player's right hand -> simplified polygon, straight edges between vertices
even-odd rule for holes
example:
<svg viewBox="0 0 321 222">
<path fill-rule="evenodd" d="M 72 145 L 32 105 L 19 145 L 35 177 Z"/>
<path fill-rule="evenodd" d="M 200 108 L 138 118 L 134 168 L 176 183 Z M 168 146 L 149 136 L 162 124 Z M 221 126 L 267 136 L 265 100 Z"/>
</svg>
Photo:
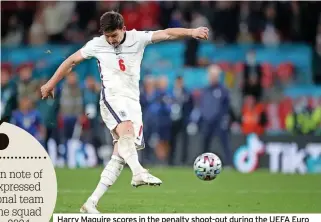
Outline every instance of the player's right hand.
<svg viewBox="0 0 321 222">
<path fill-rule="evenodd" d="M 54 98 L 54 89 L 50 89 L 47 84 L 46 84 L 42 86 L 41 89 L 41 95 L 42 99 L 53 98 Z"/>
<path fill-rule="evenodd" d="M 198 27 L 200 28 L 193 29 L 192 32 L 192 37 L 196 39 L 198 39 L 207 40 L 208 38 L 209 33 L 209 29 L 205 27 Z"/>
</svg>

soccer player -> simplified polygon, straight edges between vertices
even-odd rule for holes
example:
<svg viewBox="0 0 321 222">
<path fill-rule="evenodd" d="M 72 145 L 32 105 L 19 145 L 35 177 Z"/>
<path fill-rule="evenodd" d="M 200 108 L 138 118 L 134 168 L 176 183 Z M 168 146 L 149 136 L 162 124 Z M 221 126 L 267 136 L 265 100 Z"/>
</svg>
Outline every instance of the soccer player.
<svg viewBox="0 0 321 222">
<path fill-rule="evenodd" d="M 129 166 L 133 175 L 131 183 L 133 187 L 137 187 L 143 185 L 159 185 L 163 182 L 158 178 L 150 174 L 140 163 L 138 157 L 137 150 L 144 148 L 142 113 L 139 98 L 140 93 L 139 89 L 140 71 L 140 67 L 145 47 L 150 44 L 166 40 L 175 40 L 186 37 L 190 37 L 207 40 L 209 29 L 202 27 L 196 29 L 172 28 L 156 31 L 139 31 L 133 30 L 127 31 L 121 14 L 111 11 L 102 15 L 100 19 L 100 29 L 102 35 L 91 40 L 82 48 L 70 56 L 63 62 L 49 81 L 41 87 L 42 99 L 53 97 L 54 88 L 60 80 L 66 76 L 72 69 L 76 65 L 86 59 L 93 58 L 97 59 L 100 72 L 102 85 L 100 107 L 101 115 L 103 120 L 113 136 L 114 142 L 114 150 L 111 159 L 103 171 L 99 182 L 96 189 L 81 208 L 81 213 L 91 213 L 96 214 L 100 212 L 96 209 L 99 200 L 108 189 L 109 187 L 113 185 L 120 174 L 125 164 Z"/>
</svg>

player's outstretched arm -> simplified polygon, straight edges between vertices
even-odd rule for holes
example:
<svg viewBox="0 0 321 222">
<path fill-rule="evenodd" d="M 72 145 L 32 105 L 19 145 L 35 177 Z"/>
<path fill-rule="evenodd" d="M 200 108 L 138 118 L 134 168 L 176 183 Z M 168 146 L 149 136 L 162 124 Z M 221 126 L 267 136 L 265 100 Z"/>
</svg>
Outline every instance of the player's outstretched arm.
<svg viewBox="0 0 321 222">
<path fill-rule="evenodd" d="M 41 87 L 42 100 L 43 99 L 50 97 L 54 98 L 54 94 L 53 94 L 55 86 L 59 83 L 60 79 L 61 80 L 68 74 L 71 72 L 73 67 L 83 61 L 84 59 L 80 51 L 79 49 L 78 51 L 73 54 L 66 59 L 59 67 L 56 71 L 55 73 L 47 83 Z"/>
<path fill-rule="evenodd" d="M 200 27 L 195 29 L 177 28 L 169 28 L 164 30 L 160 30 L 153 33 L 152 40 L 153 43 L 155 43 L 168 40 L 174 40 L 190 37 L 197 39 L 207 40 L 208 38 L 209 29 L 205 27 Z"/>
</svg>

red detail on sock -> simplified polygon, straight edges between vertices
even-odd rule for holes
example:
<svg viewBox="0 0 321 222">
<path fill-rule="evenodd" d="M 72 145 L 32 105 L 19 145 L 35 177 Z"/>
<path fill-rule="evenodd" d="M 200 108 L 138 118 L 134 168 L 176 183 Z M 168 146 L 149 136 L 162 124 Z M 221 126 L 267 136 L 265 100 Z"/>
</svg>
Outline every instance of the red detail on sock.
<svg viewBox="0 0 321 222">
<path fill-rule="evenodd" d="M 139 132 L 139 138 L 141 136 L 143 128 L 143 125 L 141 125 Z"/>
</svg>

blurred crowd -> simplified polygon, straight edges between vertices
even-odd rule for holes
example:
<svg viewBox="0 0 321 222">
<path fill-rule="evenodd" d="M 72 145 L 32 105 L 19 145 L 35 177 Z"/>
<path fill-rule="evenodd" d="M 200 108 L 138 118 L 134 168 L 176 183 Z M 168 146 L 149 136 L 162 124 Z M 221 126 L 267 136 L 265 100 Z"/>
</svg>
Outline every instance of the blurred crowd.
<svg viewBox="0 0 321 222">
<path fill-rule="evenodd" d="M 99 2 L 89 1 L 85 2 L 45 1 L 38 2 L 20 1 L 2 2 L 2 44 L 9 45 L 18 45 L 22 43 L 35 45 L 47 42 L 52 43 L 67 43 L 82 42 L 91 38 L 97 34 L 99 17 L 106 11 L 111 10 L 119 11 L 124 17 L 127 29 L 150 30 L 172 27 L 191 27 L 206 26 L 211 28 L 211 39 L 217 43 L 248 42 L 260 42 L 270 45 L 276 45 L 281 42 L 287 41 L 306 42 L 313 44 L 320 41 L 320 17 L 321 5 L 317 2 L 299 2 L 295 1 L 267 2 L 261 1 L 257 2 L 209 1 L 188 2 L 181 1 L 177 2 L 165 1 L 143 1 L 133 2 L 103 1 Z"/>
<path fill-rule="evenodd" d="M 32 45 L 78 43 L 83 43 L 95 36 L 99 35 L 99 18 L 105 11 L 112 10 L 120 12 L 124 17 L 127 29 L 148 30 L 164 29 L 170 27 L 179 27 L 192 28 L 202 26 L 211 27 L 210 40 L 217 45 L 233 43 L 260 43 L 272 47 L 285 42 L 309 43 L 313 48 L 313 78 L 316 83 L 321 83 L 321 3 L 317 2 L 304 2 L 290 1 L 268 2 L 260 1 L 256 2 L 248 1 L 235 2 L 231 1 L 185 1 L 174 2 L 168 1 L 139 1 L 135 2 L 115 1 L 68 1 L 11 1 L 2 3 L 1 12 L 1 33 L 3 46 L 18 46 L 22 44 Z M 185 55 L 185 65 L 191 66 L 208 65 L 208 61 L 203 61 L 202 58 L 197 58 L 197 52 L 199 45 L 198 41 L 191 40 L 186 42 L 187 48 Z"/>
<path fill-rule="evenodd" d="M 37 2 L 21 1 L 15 2 L 2 2 L 2 46 L 9 46 L 82 43 L 99 34 L 98 17 L 107 10 L 115 10 L 121 12 L 124 17 L 127 29 L 153 30 L 171 27 L 191 27 L 206 26 L 211 27 L 210 41 L 217 44 L 240 43 L 261 43 L 273 47 L 282 42 L 306 42 L 315 48 L 313 60 L 316 68 L 315 81 L 321 80 L 321 10 L 319 2 L 233 2 L 229 1 L 211 2 L 206 1 L 194 2 L 118 2 L 114 1 L 92 2 L 68 2 L 48 1 Z M 278 85 L 271 86 L 272 67 L 257 62 L 254 49 L 248 52 L 235 86 L 238 90 L 236 94 L 222 83 L 222 77 L 228 84 L 228 74 L 223 74 L 224 64 L 220 66 L 214 65 L 197 57 L 198 41 L 191 39 L 186 42 L 185 65 L 207 67 L 208 83 L 206 87 L 191 92 L 185 86 L 183 77 L 178 74 L 172 87 L 169 87 L 168 77 L 164 75 L 156 77 L 152 75 L 145 75 L 141 84 L 141 103 L 143 111 L 144 135 L 146 149 L 144 153 L 147 159 L 152 159 L 155 154 L 159 160 L 174 164 L 173 155 L 179 143 L 182 150 L 186 150 L 192 135 L 199 134 L 203 137 L 201 146 L 204 152 L 208 152 L 214 135 L 219 138 L 225 153 L 224 164 L 231 164 L 230 132 L 237 132 L 246 135 L 253 133 L 262 135 L 273 122 L 269 117 L 266 102 L 280 98 Z M 99 114 L 100 84 L 92 75 L 86 75 L 85 84 L 81 84 L 76 71 L 70 74 L 62 85 L 56 89 L 55 99 L 41 100 L 39 88 L 47 79 L 34 77 L 34 63 L 24 63 L 15 68 L 8 64 L 3 64 L 1 68 L 1 117 L 9 117 L 12 123 L 26 130 L 39 140 L 48 149 L 48 139 L 53 138 L 57 144 L 67 144 L 69 139 L 74 138 L 93 144 L 96 150 L 103 144 L 111 144 L 112 140 Z M 293 134 L 314 134 L 320 129 L 321 117 L 321 104 L 312 107 L 306 99 L 300 99 L 293 104 L 287 105 L 284 120 L 284 128 Z M 280 85 L 290 83 L 293 72 L 293 64 L 280 64 Z M 182 152 L 181 162 L 186 163 L 188 152 Z M 67 152 L 58 153 L 66 158 Z"/>
<path fill-rule="evenodd" d="M 141 102 L 143 114 L 144 130 L 144 137 L 146 148 L 144 154 L 147 160 L 156 154 L 158 160 L 173 162 L 172 158 L 178 143 L 183 150 L 187 149 L 190 136 L 199 134 L 203 137 L 201 147 L 205 153 L 209 151 L 213 137 L 218 136 L 226 156 L 225 164 L 231 163 L 231 150 L 229 143 L 230 131 L 240 132 L 246 135 L 253 133 L 260 135 L 264 134 L 269 121 L 266 112 L 266 107 L 260 96 L 260 87 L 256 87 L 257 82 L 256 77 L 245 78 L 242 102 L 242 108 L 240 113 L 235 113 L 232 108 L 229 90 L 225 87 L 221 80 L 222 70 L 216 65 L 209 65 L 208 70 L 208 83 L 205 88 L 189 92 L 184 85 L 184 80 L 181 76 L 177 76 L 173 87 L 169 89 L 167 76 L 146 76 L 141 85 Z M 3 67 L 1 75 L 1 117 L 9 117 L 12 123 L 26 130 L 41 142 L 48 149 L 48 139 L 53 138 L 57 144 L 67 144 L 70 139 L 77 139 L 95 146 L 98 155 L 98 148 L 105 144 L 111 144 L 111 138 L 107 138 L 109 134 L 99 114 L 100 85 L 93 76 L 87 75 L 84 88 L 80 85 L 77 74 L 73 72 L 67 76 L 66 81 L 55 91 L 55 99 L 41 100 L 40 95 L 40 86 L 47 79 L 35 79 L 32 74 L 33 68 L 32 64 L 24 64 L 17 69 L 18 76 L 10 76 L 10 70 Z M 321 121 L 321 106 L 316 109 L 308 110 L 309 105 L 301 101 L 297 106 L 293 107 L 295 111 L 290 113 L 286 120 L 288 130 L 294 133 L 305 134 L 312 134 L 319 128 Z M 188 152 L 183 152 L 182 162 L 186 162 Z M 67 152 L 62 154 L 66 159 Z"/>
</svg>

